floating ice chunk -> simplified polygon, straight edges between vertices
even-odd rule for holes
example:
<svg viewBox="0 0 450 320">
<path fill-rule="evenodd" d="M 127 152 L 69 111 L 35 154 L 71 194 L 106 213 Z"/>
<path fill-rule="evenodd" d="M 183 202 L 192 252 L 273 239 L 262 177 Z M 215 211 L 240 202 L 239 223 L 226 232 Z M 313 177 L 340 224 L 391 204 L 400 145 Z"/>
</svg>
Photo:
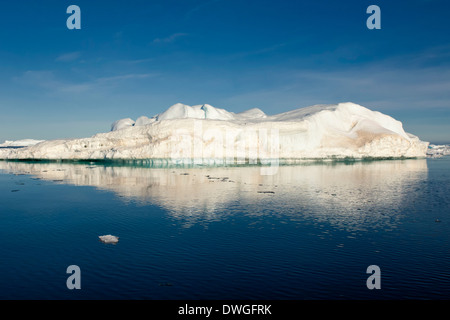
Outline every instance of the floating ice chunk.
<svg viewBox="0 0 450 320">
<path fill-rule="evenodd" d="M 115 244 L 119 241 L 119 237 L 118 237 L 111 235 L 102 235 L 104 236 L 99 236 L 100 241 L 102 241 L 104 243 L 110 243 Z"/>
</svg>

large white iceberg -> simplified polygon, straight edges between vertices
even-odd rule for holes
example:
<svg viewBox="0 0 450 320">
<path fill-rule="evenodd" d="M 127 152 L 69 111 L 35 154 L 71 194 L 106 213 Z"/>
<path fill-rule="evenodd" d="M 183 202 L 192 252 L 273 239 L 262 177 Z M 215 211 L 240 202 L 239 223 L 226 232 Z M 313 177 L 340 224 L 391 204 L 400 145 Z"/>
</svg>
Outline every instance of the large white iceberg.
<svg viewBox="0 0 450 320">
<path fill-rule="evenodd" d="M 270 116 L 258 109 L 253 109 L 240 113 L 234 113 L 207 105 L 188 106 L 183 104 L 175 104 L 166 111 L 151 118 L 143 116 L 135 121 L 129 118 L 119 120 L 114 123 L 110 132 L 97 134 L 89 138 L 46 141 L 33 146 L 19 149 L 0 149 L 0 159 L 76 159 L 80 160 L 131 159 L 162 159 L 176 162 L 197 159 L 208 161 L 258 161 L 266 159 L 299 159 L 417 157 L 425 157 L 429 145 L 417 137 L 404 131 L 402 123 L 389 116 L 353 103 L 341 103 L 334 105 L 317 105 Z"/>
</svg>

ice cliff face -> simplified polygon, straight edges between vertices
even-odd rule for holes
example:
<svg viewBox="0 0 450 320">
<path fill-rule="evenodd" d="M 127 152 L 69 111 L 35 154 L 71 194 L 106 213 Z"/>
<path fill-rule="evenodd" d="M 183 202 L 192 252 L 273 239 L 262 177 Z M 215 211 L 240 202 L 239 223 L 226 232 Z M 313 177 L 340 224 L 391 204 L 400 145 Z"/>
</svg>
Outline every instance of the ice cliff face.
<svg viewBox="0 0 450 320">
<path fill-rule="evenodd" d="M 234 113 L 207 105 L 188 106 L 181 104 L 175 104 L 166 111 L 151 118 L 141 117 L 135 121 L 129 118 L 116 121 L 112 126 L 112 131 L 98 134 L 90 138 L 46 141 L 22 149 L 0 149 L 0 159 L 165 159 L 177 162 L 192 159 L 201 159 L 209 161 L 254 161 L 264 159 L 296 159 L 351 158 L 425 157 L 429 143 L 420 141 L 418 137 L 407 133 L 403 130 L 402 123 L 385 114 L 373 111 L 353 103 L 341 103 L 336 105 L 321 105 L 304 108 L 270 116 L 258 109 L 253 109 L 240 113 Z"/>
</svg>

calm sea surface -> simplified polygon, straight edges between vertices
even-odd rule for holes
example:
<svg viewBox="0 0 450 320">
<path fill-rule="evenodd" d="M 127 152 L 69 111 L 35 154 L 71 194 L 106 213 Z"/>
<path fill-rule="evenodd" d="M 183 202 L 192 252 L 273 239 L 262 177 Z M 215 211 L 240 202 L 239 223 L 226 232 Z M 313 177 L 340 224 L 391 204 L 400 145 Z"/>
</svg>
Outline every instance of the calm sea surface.
<svg viewBox="0 0 450 320">
<path fill-rule="evenodd" d="M 274 175 L 261 175 L 261 167 L 197 168 L 152 168 L 85 163 L 33 163 L 0 161 L 0 299 L 423 299 L 450 299 L 450 157 L 437 159 L 402 160 L 338 163 L 313 163 L 279 167 Z M 75 264 L 81 269 L 81 290 L 68 290 L 66 268 Z M 381 269 L 381 290 L 368 290 L 366 268 L 375 264 Z M 101 243 L 98 237 L 107 234 L 118 236 L 120 241 L 116 245 Z"/>
</svg>

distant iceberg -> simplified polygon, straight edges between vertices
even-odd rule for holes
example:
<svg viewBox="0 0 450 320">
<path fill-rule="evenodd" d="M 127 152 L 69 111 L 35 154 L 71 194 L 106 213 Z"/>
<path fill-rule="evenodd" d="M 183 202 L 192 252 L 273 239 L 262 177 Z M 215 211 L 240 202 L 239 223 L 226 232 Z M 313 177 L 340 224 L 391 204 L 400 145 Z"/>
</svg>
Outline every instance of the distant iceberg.
<svg viewBox="0 0 450 320">
<path fill-rule="evenodd" d="M 427 151 L 427 156 L 434 158 L 436 158 L 445 156 L 450 155 L 450 145 L 438 145 L 430 144 Z"/>
<path fill-rule="evenodd" d="M 427 157 L 428 144 L 417 137 L 404 131 L 402 123 L 389 116 L 353 103 L 341 103 L 334 105 L 318 105 L 299 109 L 275 115 L 267 115 L 259 109 L 253 109 L 239 113 L 235 113 L 206 104 L 191 106 L 178 103 L 161 113 L 150 118 L 143 116 L 135 120 L 127 118 L 116 121 L 112 126 L 110 132 L 97 134 L 89 138 L 46 141 L 20 149 L 0 149 L 0 159 L 46 159 L 103 160 L 116 159 L 131 160 L 148 159 L 178 161 L 197 159 L 217 161 L 243 159 L 247 161 L 258 161 L 266 159 L 317 159 Z"/>
<path fill-rule="evenodd" d="M 4 143 L 0 144 L 0 147 L 3 148 L 18 148 L 32 146 L 44 141 L 44 140 L 24 139 L 22 140 L 10 141 L 6 140 Z"/>
</svg>

